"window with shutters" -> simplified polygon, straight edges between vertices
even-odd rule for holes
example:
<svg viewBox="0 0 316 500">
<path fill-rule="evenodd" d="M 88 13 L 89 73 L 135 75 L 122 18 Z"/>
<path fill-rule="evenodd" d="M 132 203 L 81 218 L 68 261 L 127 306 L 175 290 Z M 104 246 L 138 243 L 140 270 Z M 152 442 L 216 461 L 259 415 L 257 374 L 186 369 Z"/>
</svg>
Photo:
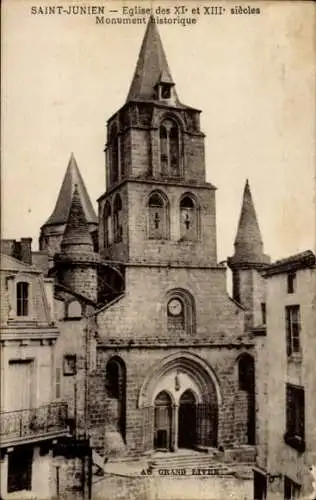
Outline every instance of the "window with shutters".
<svg viewBox="0 0 316 500">
<path fill-rule="evenodd" d="M 198 209 L 196 201 L 192 194 L 185 194 L 180 201 L 180 236 L 181 240 L 196 240 L 198 237 Z"/>
<path fill-rule="evenodd" d="M 150 194 L 148 201 L 148 237 L 151 239 L 168 239 L 169 233 L 168 206 L 168 201 L 165 195 L 160 192 L 156 191 Z"/>
<path fill-rule="evenodd" d="M 287 355 L 290 356 L 295 353 L 300 354 L 300 331 L 301 327 L 300 322 L 300 309 L 298 305 L 292 305 L 290 306 L 286 306 L 285 312 L 286 314 L 286 333 L 287 351 Z"/>
<path fill-rule="evenodd" d="M 29 283 L 20 281 L 22 282 L 17 282 L 16 289 L 16 306 L 17 316 L 28 316 L 29 314 Z"/>
<path fill-rule="evenodd" d="M 285 442 L 302 453 L 305 449 L 305 400 L 304 389 L 303 387 L 290 384 L 286 384 L 286 423 Z"/>
<path fill-rule="evenodd" d="M 55 379 L 55 391 L 56 397 L 57 399 L 61 398 L 61 368 L 59 367 L 56 368 Z"/>
</svg>

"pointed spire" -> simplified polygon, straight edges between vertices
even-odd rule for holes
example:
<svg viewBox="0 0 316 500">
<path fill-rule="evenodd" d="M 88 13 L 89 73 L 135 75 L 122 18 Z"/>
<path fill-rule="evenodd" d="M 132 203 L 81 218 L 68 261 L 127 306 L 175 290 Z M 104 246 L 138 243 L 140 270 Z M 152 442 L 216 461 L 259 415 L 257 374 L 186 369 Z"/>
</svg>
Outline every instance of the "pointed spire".
<svg viewBox="0 0 316 500">
<path fill-rule="evenodd" d="M 249 241 L 249 237 L 257 243 L 262 245 L 262 239 L 259 227 L 256 213 L 251 193 L 248 179 L 247 178 L 245 185 L 243 194 L 242 207 L 238 225 L 237 236 L 236 234 L 235 244 L 239 244 Z"/>
<path fill-rule="evenodd" d="M 65 253 L 72 252 L 93 252 L 93 244 L 82 205 L 77 185 L 75 185 L 66 226 L 61 245 L 61 251 Z"/>
<path fill-rule="evenodd" d="M 138 99 L 150 100 L 154 98 L 155 94 L 155 86 L 159 83 L 167 83 L 174 86 L 173 81 L 156 23 L 153 14 L 149 19 L 144 37 L 139 54 L 133 79 L 128 94 L 127 101 Z M 179 102 L 174 88 L 173 93 L 175 101 Z"/>
<path fill-rule="evenodd" d="M 234 244 L 235 248 L 235 256 L 232 258 L 234 262 L 261 263 L 268 262 L 269 260 L 268 256 L 264 255 L 262 238 L 253 201 L 251 193 L 248 178 L 245 184 L 243 195 L 242 206 L 238 226 L 237 232 Z"/>
<path fill-rule="evenodd" d="M 67 223 L 75 184 L 77 185 L 77 187 L 86 221 L 89 223 L 97 224 L 97 217 L 93 207 L 73 153 L 71 153 L 70 159 L 68 165 L 63 181 L 57 200 L 53 213 L 51 215 L 44 225 L 59 225 Z"/>
</svg>

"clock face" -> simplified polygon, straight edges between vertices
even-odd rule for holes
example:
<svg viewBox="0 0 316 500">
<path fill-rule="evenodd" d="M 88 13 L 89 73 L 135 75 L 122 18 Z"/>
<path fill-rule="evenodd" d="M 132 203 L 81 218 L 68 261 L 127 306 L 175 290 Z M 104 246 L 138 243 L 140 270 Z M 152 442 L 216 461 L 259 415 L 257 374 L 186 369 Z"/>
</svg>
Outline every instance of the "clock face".
<svg viewBox="0 0 316 500">
<path fill-rule="evenodd" d="M 182 302 L 178 299 L 175 298 L 175 299 L 170 300 L 169 304 L 168 302 L 168 311 L 171 315 L 175 316 L 181 314 L 183 306 L 182 307 Z"/>
</svg>

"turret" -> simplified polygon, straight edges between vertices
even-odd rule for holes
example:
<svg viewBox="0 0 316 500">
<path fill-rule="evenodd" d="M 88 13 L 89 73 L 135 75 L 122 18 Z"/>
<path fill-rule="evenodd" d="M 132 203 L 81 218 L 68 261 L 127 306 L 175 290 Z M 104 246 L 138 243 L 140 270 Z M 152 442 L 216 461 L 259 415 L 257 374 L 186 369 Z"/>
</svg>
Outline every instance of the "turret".
<svg viewBox="0 0 316 500">
<path fill-rule="evenodd" d="M 97 267 L 99 260 L 98 255 L 94 251 L 93 243 L 77 186 L 75 186 L 70 207 L 69 214 L 61 244 L 61 252 L 55 255 L 55 262 L 58 281 L 69 289 L 86 297 L 93 301 L 97 302 Z"/>
<path fill-rule="evenodd" d="M 47 251 L 51 260 L 55 254 L 59 252 L 61 243 L 68 219 L 74 188 L 76 186 L 86 220 L 88 229 L 92 235 L 96 234 L 98 224 L 97 217 L 86 188 L 75 158 L 72 152 L 68 165 L 56 203 L 55 207 L 51 215 L 41 228 L 39 243 L 39 247 L 41 251 Z"/>
<path fill-rule="evenodd" d="M 232 271 L 233 275 L 233 298 L 240 303 L 246 308 L 246 326 L 255 326 L 264 323 L 264 308 L 265 300 L 264 279 L 259 272 L 265 269 L 270 261 L 270 257 L 264 253 L 262 238 L 248 180 L 246 180 L 243 195 L 242 205 L 235 242 L 234 241 L 235 252 L 233 256 L 228 259 L 228 264 Z"/>
</svg>

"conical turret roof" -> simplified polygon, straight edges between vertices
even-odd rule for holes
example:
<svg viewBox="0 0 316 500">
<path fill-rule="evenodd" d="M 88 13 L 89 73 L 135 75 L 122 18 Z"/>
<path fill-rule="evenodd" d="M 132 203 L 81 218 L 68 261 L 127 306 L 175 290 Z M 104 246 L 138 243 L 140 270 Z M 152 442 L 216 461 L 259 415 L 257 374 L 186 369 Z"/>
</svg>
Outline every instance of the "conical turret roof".
<svg viewBox="0 0 316 500">
<path fill-rule="evenodd" d="M 63 253 L 72 252 L 93 252 L 93 244 L 82 205 L 77 185 L 75 185 L 66 226 L 61 245 L 61 250 Z"/>
<path fill-rule="evenodd" d="M 262 244 L 262 239 L 260 230 L 250 188 L 248 179 L 247 178 L 245 185 L 243 194 L 242 207 L 239 220 L 236 238 L 235 239 L 235 244 L 242 244 L 249 241 L 249 238 L 257 244 Z"/>
<path fill-rule="evenodd" d="M 241 262 L 254 263 L 262 263 L 269 262 L 269 257 L 263 254 L 263 243 L 256 212 L 250 189 L 249 183 L 247 178 L 244 189 L 241 212 L 239 219 L 237 232 L 234 244 L 235 248 L 235 254 L 231 260 L 235 263 Z"/>
<path fill-rule="evenodd" d="M 153 100 L 155 93 L 155 86 L 159 83 L 168 83 L 174 85 L 170 70 L 155 20 L 152 14 L 149 19 L 144 37 L 139 54 L 134 75 L 132 81 L 127 98 L 127 102 L 133 100 Z M 173 92 L 175 101 L 179 103 L 175 90 Z"/>
<path fill-rule="evenodd" d="M 68 218 L 75 185 L 77 186 L 78 195 L 79 195 L 84 215 L 87 222 L 97 224 L 97 217 L 86 188 L 73 153 L 72 152 L 57 200 L 53 213 L 51 215 L 44 225 L 55 225 L 66 224 Z"/>
</svg>

